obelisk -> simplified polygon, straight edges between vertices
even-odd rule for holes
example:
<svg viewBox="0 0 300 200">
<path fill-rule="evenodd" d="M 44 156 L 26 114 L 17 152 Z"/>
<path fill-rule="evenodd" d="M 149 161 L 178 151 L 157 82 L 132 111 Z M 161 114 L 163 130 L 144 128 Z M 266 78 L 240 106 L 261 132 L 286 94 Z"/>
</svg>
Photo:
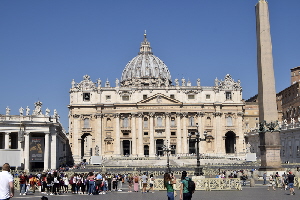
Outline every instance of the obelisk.
<svg viewBox="0 0 300 200">
<path fill-rule="evenodd" d="M 280 133 L 278 129 L 278 114 L 277 110 L 276 97 L 275 82 L 273 65 L 272 46 L 270 30 L 268 3 L 264 0 L 260 0 L 256 5 L 256 20 L 257 42 L 257 58 L 258 80 L 258 94 L 259 116 L 259 134 L 260 140 L 261 160 L 261 164 L 260 171 L 282 171 L 281 167 L 280 148 L 281 148 L 280 141 Z"/>
</svg>

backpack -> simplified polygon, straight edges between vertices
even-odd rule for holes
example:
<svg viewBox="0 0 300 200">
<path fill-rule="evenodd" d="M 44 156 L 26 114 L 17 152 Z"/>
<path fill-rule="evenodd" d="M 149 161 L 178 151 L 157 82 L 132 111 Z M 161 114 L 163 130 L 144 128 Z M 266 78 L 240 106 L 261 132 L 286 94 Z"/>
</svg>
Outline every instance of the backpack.
<svg viewBox="0 0 300 200">
<path fill-rule="evenodd" d="M 135 183 L 138 183 L 138 177 L 135 177 L 134 179 Z"/>
<path fill-rule="evenodd" d="M 193 182 L 190 178 L 186 181 L 188 181 L 188 187 L 187 188 L 190 193 L 194 193 L 196 186 L 194 180 Z"/>
</svg>

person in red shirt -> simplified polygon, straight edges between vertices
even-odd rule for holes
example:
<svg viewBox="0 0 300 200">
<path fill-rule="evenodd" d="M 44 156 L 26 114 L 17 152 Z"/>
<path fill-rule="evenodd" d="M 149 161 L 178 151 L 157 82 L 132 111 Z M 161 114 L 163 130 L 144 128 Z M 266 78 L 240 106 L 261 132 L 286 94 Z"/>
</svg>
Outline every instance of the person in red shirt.
<svg viewBox="0 0 300 200">
<path fill-rule="evenodd" d="M 19 177 L 20 191 L 20 195 L 26 195 L 26 182 L 27 176 L 26 178 L 26 173 L 24 172 L 25 173 L 21 173 Z"/>
</svg>

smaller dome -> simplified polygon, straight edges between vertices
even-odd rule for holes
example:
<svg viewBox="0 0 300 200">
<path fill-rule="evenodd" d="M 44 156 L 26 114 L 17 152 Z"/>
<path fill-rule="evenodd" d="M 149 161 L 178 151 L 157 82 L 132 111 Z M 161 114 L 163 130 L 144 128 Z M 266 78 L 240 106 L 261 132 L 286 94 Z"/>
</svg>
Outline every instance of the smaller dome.
<svg viewBox="0 0 300 200">
<path fill-rule="evenodd" d="M 149 85 L 156 84 L 157 80 L 161 83 L 158 85 L 167 85 L 171 84 L 171 76 L 167 66 L 164 63 L 164 62 L 157 57 L 153 55 L 152 50 L 151 52 L 150 42 L 147 41 L 147 36 L 145 32 L 144 36 L 144 40 L 141 44 L 140 51 L 137 56 L 132 59 L 125 67 L 123 71 L 121 79 L 121 83 L 123 86 L 130 85 L 134 85 L 134 82 L 138 82 L 143 85 Z"/>
</svg>

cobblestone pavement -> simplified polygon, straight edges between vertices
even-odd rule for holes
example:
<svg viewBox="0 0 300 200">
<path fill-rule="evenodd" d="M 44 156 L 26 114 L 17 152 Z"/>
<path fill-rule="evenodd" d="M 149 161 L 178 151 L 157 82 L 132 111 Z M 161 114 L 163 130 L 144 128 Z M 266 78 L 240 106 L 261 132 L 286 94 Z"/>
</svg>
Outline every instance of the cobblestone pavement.
<svg viewBox="0 0 300 200">
<path fill-rule="evenodd" d="M 251 200 L 249 199 L 262 200 L 260 199 L 266 200 L 299 199 L 300 194 L 300 190 L 296 189 L 295 190 L 296 195 L 289 195 L 289 192 L 278 188 L 274 191 L 272 190 L 268 191 L 266 186 L 261 185 L 263 184 L 256 184 L 256 187 L 243 186 L 243 191 L 196 191 L 193 195 L 192 200 Z M 125 184 L 122 192 L 111 192 L 104 195 L 85 195 L 69 194 L 71 193 L 60 195 L 47 195 L 48 199 L 51 200 L 91 200 L 95 199 L 100 200 L 116 200 L 120 199 L 125 200 L 131 200 L 135 199 L 140 200 L 144 199 L 147 200 L 167 200 L 166 191 L 155 191 L 154 193 L 150 193 L 142 194 L 141 192 L 135 193 L 136 192 L 129 193 L 127 189 Z M 24 195 L 20 196 L 16 190 L 16 195 L 11 200 L 39 200 L 42 195 L 40 192 L 33 194 Z M 179 200 L 179 195 L 174 199 Z"/>
</svg>

